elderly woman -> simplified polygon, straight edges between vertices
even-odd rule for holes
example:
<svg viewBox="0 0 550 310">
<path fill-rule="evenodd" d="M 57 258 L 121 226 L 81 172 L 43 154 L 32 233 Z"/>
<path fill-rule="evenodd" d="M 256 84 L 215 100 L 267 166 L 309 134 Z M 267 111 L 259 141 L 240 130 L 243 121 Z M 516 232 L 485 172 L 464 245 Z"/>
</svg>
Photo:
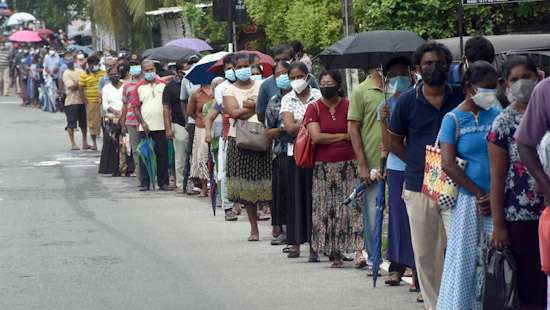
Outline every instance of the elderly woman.
<svg viewBox="0 0 550 310">
<path fill-rule="evenodd" d="M 508 59 L 504 64 L 504 75 L 508 100 L 512 104 L 504 109 L 494 122 L 487 138 L 489 142 L 489 153 L 491 160 L 491 207 L 493 222 L 493 244 L 497 249 L 510 248 L 515 258 L 518 270 L 518 288 L 521 305 L 527 309 L 544 309 L 546 290 L 546 278 L 540 267 L 541 263 L 539 252 L 539 236 L 538 231 L 539 217 L 545 206 L 543 196 L 537 193 L 535 187 L 535 180 L 519 156 L 518 145 L 513 136 L 519 126 L 527 107 L 529 98 L 534 87 L 537 82 L 538 73 L 535 64 L 523 56 L 516 56 Z"/>
<path fill-rule="evenodd" d="M 102 92 L 102 108 L 104 117 L 103 122 L 103 128 L 104 136 L 99 169 L 99 173 L 104 174 L 111 174 L 114 176 L 120 176 L 119 163 L 119 146 L 120 126 L 119 122 L 123 106 L 122 99 L 123 84 L 117 67 L 110 67 L 107 73 L 111 84 L 106 85 Z"/>
<path fill-rule="evenodd" d="M 332 70 L 323 72 L 320 77 L 320 90 L 323 97 L 308 105 L 304 116 L 304 121 L 315 145 L 315 165 L 313 169 L 312 202 L 312 234 L 311 241 L 313 254 L 310 254 L 310 262 L 318 261 L 317 254 L 324 253 L 330 256 L 333 261 L 332 268 L 340 268 L 344 266 L 342 254 L 356 252 L 356 261 L 363 260 L 362 251 L 364 247 L 362 210 L 363 204 L 362 199 L 357 199 L 344 208 L 341 203 L 354 189 L 358 183 L 357 165 L 348 132 L 347 117 L 349 102 L 347 98 L 341 97 L 340 92 L 342 78 L 338 71 Z M 304 79 L 299 79 L 291 83 L 295 92 L 300 93 L 308 82 Z"/>
<path fill-rule="evenodd" d="M 261 82 L 251 80 L 250 60 L 248 54 L 238 53 L 233 57 L 234 70 L 236 77 L 236 81 L 225 89 L 223 95 L 223 109 L 230 117 L 229 139 L 227 145 L 227 178 L 229 199 L 245 206 L 251 226 L 249 241 L 259 241 L 257 209 L 271 203 L 271 155 L 269 151 L 265 152 L 251 150 L 237 147 L 235 121 L 246 121 L 250 123 L 259 123 L 255 113 L 255 105 Z"/>
</svg>

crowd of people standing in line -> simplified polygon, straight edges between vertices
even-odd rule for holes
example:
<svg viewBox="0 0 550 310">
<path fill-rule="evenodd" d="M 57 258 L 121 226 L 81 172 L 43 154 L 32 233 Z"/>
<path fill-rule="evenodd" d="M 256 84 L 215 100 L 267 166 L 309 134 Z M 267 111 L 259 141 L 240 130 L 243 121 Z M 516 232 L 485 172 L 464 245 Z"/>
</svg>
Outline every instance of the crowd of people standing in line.
<svg viewBox="0 0 550 310">
<path fill-rule="evenodd" d="M 399 287 L 403 277 L 411 273 L 415 280 L 411 288 L 427 309 L 482 309 L 484 255 L 489 247 L 509 248 L 517 261 L 519 296 L 523 309 L 543 309 L 547 304 L 547 275 L 542 271 L 539 253 L 538 219 L 550 199 L 550 181 L 536 150 L 547 153 L 550 146 L 540 143 L 550 126 L 550 79 L 543 80 L 537 67 L 526 56 L 510 56 L 499 73 L 494 66 L 494 48 L 485 37 L 473 37 L 466 42 L 464 62 L 453 66 L 450 51 L 441 43 L 427 42 L 419 48 L 412 59 L 397 56 L 381 68 L 368 68 L 366 79 L 353 90 L 349 100 L 342 92 L 342 77 L 339 71 L 325 70 L 316 78 L 311 72 L 311 63 L 298 44 L 281 46 L 273 50 L 273 76 L 262 80 L 262 67 L 254 56 L 239 52 L 223 57 L 223 74 L 207 85 L 194 85 L 185 78 L 186 72 L 199 58 L 163 65 L 147 59 L 90 56 L 86 59 L 68 52 L 63 55 L 65 69 L 60 77 L 65 95 L 65 110 L 72 149 L 79 149 L 73 137 L 77 124 L 82 133 L 82 149 L 97 149 L 96 138 L 102 131 L 103 139 L 100 173 L 138 176 L 141 191 L 148 191 L 152 185 L 144 163 L 135 156 L 139 142 L 147 137 L 153 139 L 159 190 L 208 196 L 209 180 L 208 156 L 212 150 L 216 162 L 220 199 L 227 221 L 237 220 L 241 207 L 245 208 L 250 224 L 249 242 L 261 240 L 257 221 L 270 212 L 274 245 L 286 245 L 282 251 L 290 258 L 301 257 L 303 244 L 309 245 L 308 261 L 314 263 L 328 256 L 332 268 L 343 268 L 346 260 L 353 260 L 357 269 L 367 268 L 370 276 L 375 253 L 374 238 L 376 195 L 380 184 L 387 183 L 389 201 L 387 260 L 391 263 L 385 284 Z M 457 204 L 447 209 L 435 203 L 422 193 L 426 145 L 441 145 L 442 169 L 460 188 Z M 315 145 L 315 165 L 310 168 L 297 166 L 294 155 L 296 135 L 306 129 Z M 267 147 L 259 149 L 245 145 L 238 133 L 247 126 L 262 127 L 269 142 Z M 366 192 L 347 206 L 341 204 L 361 181 L 367 186 Z M 465 170 L 457 164 L 456 157 L 468 161 Z M 87 142 L 88 130 L 93 138 L 91 147 Z"/>
</svg>

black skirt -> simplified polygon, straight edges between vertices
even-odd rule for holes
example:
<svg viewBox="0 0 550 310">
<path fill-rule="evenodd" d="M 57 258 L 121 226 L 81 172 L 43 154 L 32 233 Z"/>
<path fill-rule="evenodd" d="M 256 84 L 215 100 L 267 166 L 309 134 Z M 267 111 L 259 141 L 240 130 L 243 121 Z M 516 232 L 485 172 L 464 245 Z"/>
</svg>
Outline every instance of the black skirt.
<svg viewBox="0 0 550 310">
<path fill-rule="evenodd" d="M 119 144 L 120 126 L 113 124 L 104 124 L 103 129 L 103 145 L 101 153 L 99 168 L 99 174 L 108 174 L 119 173 Z"/>
<path fill-rule="evenodd" d="M 311 242 L 312 222 L 312 191 L 313 169 L 303 168 L 297 167 L 293 157 L 288 157 L 291 159 L 289 164 L 290 178 L 294 180 L 290 191 L 291 201 L 292 203 L 287 204 L 287 208 L 286 212 L 287 218 L 287 242 L 291 245 L 297 245 Z"/>
<path fill-rule="evenodd" d="M 291 172 L 294 159 L 285 153 L 277 155 L 277 156 L 272 162 L 272 190 L 273 196 L 272 209 L 271 213 L 273 226 L 280 226 L 286 224 L 287 220 L 286 216 L 288 205 L 293 203 L 293 198 L 291 195 L 292 189 L 294 185 L 293 173 Z"/>
</svg>

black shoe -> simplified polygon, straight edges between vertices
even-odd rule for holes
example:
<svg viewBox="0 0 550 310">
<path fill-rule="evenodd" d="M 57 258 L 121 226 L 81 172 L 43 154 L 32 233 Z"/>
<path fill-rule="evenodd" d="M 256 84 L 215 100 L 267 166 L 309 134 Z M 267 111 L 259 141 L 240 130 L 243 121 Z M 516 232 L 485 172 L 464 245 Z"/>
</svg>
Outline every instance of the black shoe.
<svg viewBox="0 0 550 310">
<path fill-rule="evenodd" d="M 292 250 L 288 253 L 287 257 L 290 258 L 299 258 L 300 256 L 300 251 L 296 251 Z"/>
<path fill-rule="evenodd" d="M 171 189 L 169 185 L 163 185 L 159 187 L 159 191 L 173 191 L 172 187 Z"/>
<path fill-rule="evenodd" d="M 139 189 L 140 192 L 143 192 L 151 190 L 149 188 L 149 186 L 141 186 Z"/>
</svg>

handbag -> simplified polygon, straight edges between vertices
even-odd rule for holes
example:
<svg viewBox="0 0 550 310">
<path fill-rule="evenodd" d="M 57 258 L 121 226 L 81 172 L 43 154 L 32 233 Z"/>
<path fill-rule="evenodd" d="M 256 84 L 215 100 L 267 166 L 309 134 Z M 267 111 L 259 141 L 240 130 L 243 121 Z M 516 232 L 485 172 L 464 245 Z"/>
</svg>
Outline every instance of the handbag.
<svg viewBox="0 0 550 310">
<path fill-rule="evenodd" d="M 485 275 L 485 285 L 483 297 L 483 309 L 500 309 L 511 310 L 520 309 L 520 304 L 517 280 L 517 268 L 515 260 L 510 250 L 506 249 L 499 251 L 493 248 L 489 248 L 487 255 L 487 261 Z"/>
<path fill-rule="evenodd" d="M 305 117 L 301 124 L 300 128 L 295 141 L 293 150 L 295 161 L 297 166 L 303 168 L 312 168 L 315 164 L 315 145 L 309 133 L 305 124 Z M 317 102 L 313 103 L 317 115 L 319 114 L 319 110 Z"/>
<path fill-rule="evenodd" d="M 539 239 L 540 251 L 542 270 L 544 272 L 548 275 L 550 275 L 550 206 L 547 206 L 542 213 L 539 219 Z"/>
<path fill-rule="evenodd" d="M 265 127 L 262 123 L 252 122 L 245 120 L 236 120 L 234 125 L 236 130 L 236 143 L 237 147 L 243 149 L 251 151 L 260 152 L 266 152 L 271 149 L 271 142 L 265 134 Z"/>
<path fill-rule="evenodd" d="M 433 146 L 429 145 L 426 146 L 424 177 L 422 188 L 422 192 L 426 195 L 433 201 L 443 208 L 450 208 L 455 206 L 458 196 L 458 185 L 442 170 L 442 158 L 439 146 L 440 131 Z M 452 113 L 448 113 L 454 120 L 456 124 L 456 135 L 458 140 L 460 130 L 458 120 L 455 114 L 451 112 Z M 456 161 L 459 167 L 464 170 L 466 166 L 467 162 L 457 156 Z"/>
</svg>

